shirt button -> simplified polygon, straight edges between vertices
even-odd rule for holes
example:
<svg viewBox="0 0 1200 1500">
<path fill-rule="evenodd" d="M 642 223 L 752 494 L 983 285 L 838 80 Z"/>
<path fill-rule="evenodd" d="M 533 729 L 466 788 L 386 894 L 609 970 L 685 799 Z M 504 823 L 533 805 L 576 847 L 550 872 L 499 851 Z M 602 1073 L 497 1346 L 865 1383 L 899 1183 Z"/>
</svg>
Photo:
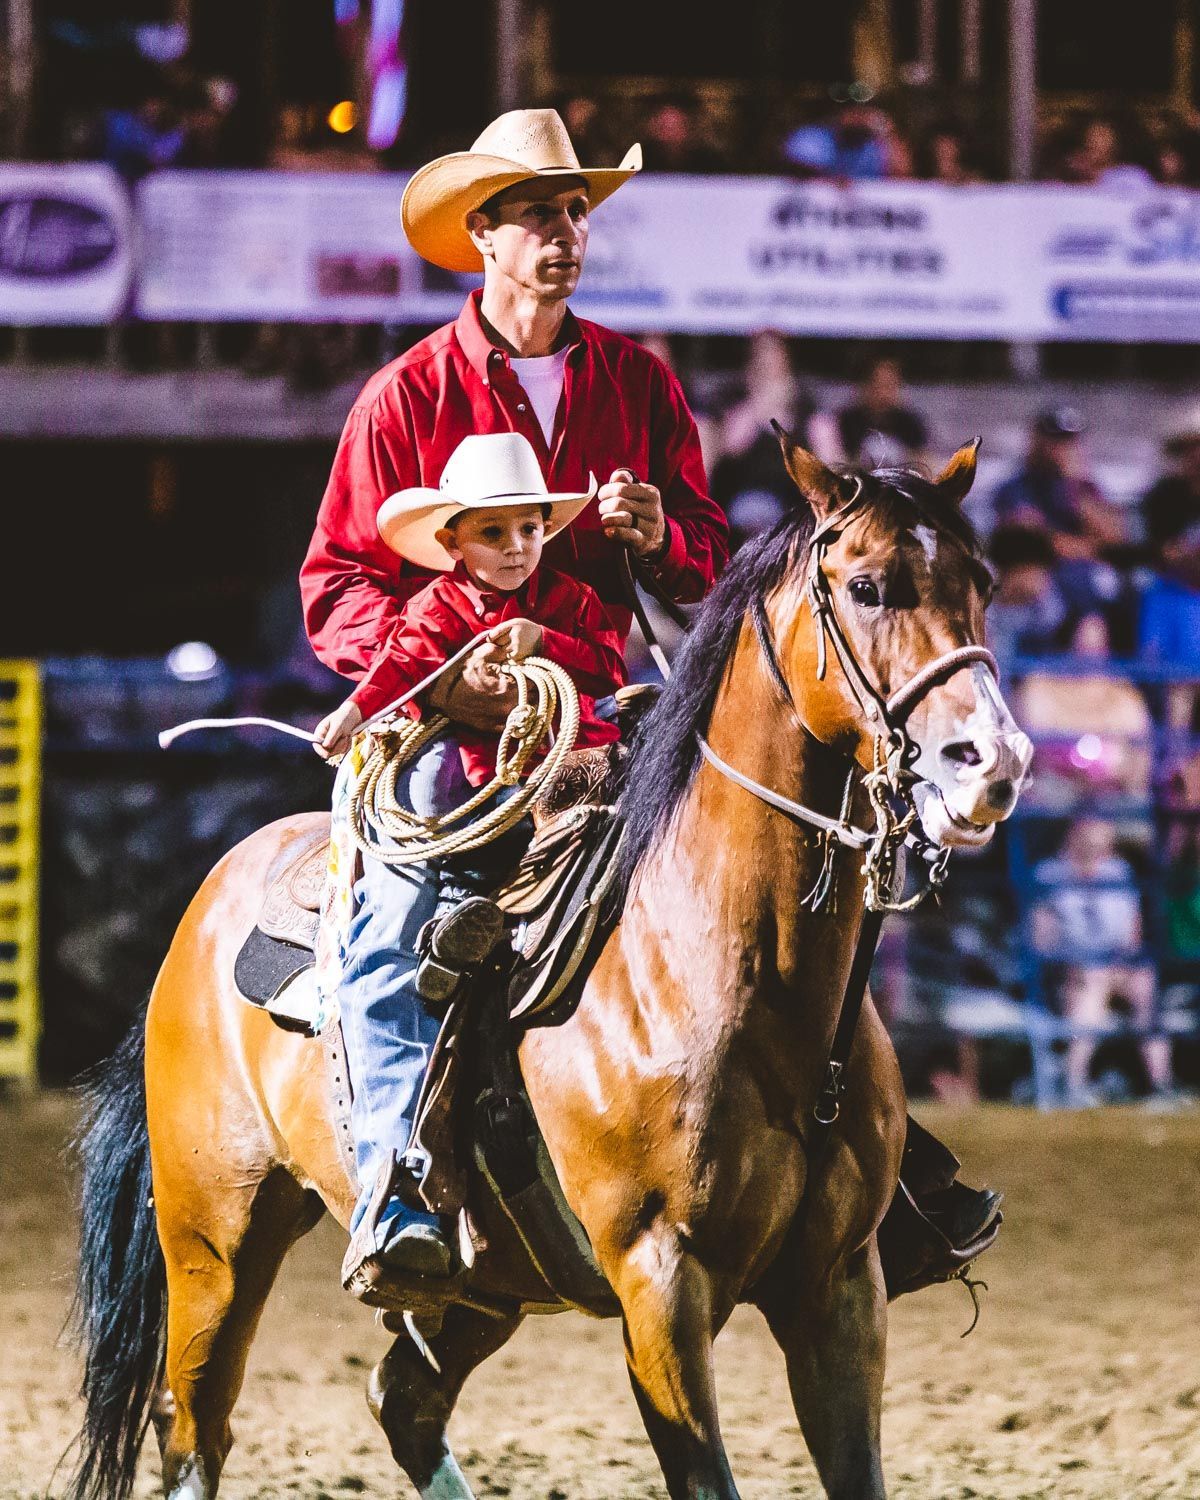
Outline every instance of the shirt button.
<svg viewBox="0 0 1200 1500">
<path fill-rule="evenodd" d="M 522 413 L 526 412 L 527 408 L 525 403 L 518 403 L 517 410 Z"/>
</svg>

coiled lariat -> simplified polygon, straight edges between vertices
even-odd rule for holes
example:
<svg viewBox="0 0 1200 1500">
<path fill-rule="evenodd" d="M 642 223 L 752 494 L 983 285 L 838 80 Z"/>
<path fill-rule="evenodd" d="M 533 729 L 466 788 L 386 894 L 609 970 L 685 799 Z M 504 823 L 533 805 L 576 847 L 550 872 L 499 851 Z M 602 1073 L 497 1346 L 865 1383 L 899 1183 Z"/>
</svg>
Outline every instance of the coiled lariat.
<svg viewBox="0 0 1200 1500">
<path fill-rule="evenodd" d="M 509 713 L 499 739 L 495 776 L 460 806 L 447 813 L 425 819 L 404 806 L 397 795 L 398 778 L 451 723 L 444 715 L 420 720 L 396 719 L 366 736 L 365 756 L 350 788 L 349 815 L 352 838 L 363 854 L 398 868 L 469 852 L 494 841 L 522 820 L 558 772 L 578 737 L 580 714 L 578 693 L 568 673 L 555 662 L 537 656 L 497 665 L 496 670 L 514 682 L 518 700 Z M 519 790 L 487 811 L 480 811 L 501 791 L 515 786 Z M 553 742 L 544 757 L 521 782 L 542 745 L 553 734 Z M 388 839 L 395 848 L 382 847 L 369 836 L 368 829 Z M 363 754 L 364 748 L 357 744 L 352 754 Z"/>
</svg>

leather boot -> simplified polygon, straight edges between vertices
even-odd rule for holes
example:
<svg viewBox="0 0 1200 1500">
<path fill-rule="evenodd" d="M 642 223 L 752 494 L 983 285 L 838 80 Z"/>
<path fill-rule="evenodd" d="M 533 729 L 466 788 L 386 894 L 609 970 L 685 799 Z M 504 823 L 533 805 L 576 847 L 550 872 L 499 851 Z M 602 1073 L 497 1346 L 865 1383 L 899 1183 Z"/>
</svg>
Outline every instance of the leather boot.
<svg viewBox="0 0 1200 1500">
<path fill-rule="evenodd" d="M 419 936 L 418 947 L 423 954 L 416 974 L 416 988 L 423 998 L 435 1004 L 445 1004 L 453 996 L 465 972 L 486 958 L 501 939 L 504 929 L 504 916 L 496 903 L 485 897 L 471 896 L 460 902 L 453 910 L 434 922 Z"/>
</svg>

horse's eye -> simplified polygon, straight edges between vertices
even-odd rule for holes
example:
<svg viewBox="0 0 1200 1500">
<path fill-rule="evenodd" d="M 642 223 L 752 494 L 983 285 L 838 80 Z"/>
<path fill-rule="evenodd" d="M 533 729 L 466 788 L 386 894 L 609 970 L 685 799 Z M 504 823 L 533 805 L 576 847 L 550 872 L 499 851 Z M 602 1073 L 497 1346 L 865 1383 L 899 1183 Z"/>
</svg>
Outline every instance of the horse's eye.
<svg viewBox="0 0 1200 1500">
<path fill-rule="evenodd" d="M 848 586 L 851 598 L 856 604 L 866 607 L 878 607 L 881 602 L 879 593 L 875 583 L 868 578 L 860 577 L 851 580 Z"/>
</svg>

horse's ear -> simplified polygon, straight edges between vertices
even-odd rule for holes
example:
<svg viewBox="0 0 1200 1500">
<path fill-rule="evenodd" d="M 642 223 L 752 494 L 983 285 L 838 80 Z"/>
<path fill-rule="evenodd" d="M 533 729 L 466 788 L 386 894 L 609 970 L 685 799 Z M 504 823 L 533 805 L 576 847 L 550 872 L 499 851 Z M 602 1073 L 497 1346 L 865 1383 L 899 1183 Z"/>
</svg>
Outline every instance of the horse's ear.
<svg viewBox="0 0 1200 1500">
<path fill-rule="evenodd" d="M 982 439 L 977 437 L 958 449 L 935 482 L 939 493 L 955 505 L 960 504 L 968 494 L 975 479 L 978 452 Z"/>
<path fill-rule="evenodd" d="M 780 443 L 785 466 L 790 477 L 818 517 L 827 515 L 849 500 L 853 492 L 853 482 L 834 472 L 814 454 L 794 443 L 790 434 L 775 420 L 771 424 Z"/>
</svg>

